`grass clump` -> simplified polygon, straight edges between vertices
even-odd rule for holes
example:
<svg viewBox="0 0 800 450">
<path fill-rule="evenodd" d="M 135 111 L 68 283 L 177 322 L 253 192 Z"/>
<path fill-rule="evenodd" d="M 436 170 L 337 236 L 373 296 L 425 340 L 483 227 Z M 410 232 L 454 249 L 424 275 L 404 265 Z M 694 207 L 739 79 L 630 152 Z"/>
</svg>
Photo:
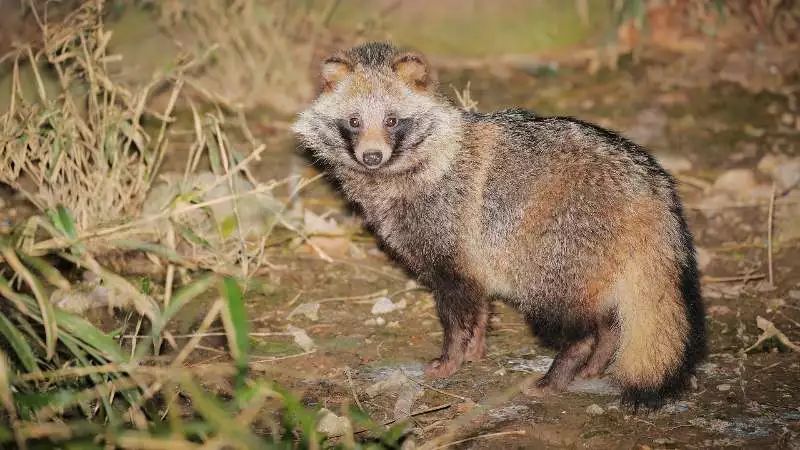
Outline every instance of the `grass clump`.
<svg viewBox="0 0 800 450">
<path fill-rule="evenodd" d="M 264 240 L 275 226 L 293 231 L 271 191 L 284 181 L 257 182 L 246 168 L 266 148 L 253 138 L 241 116 L 230 117 L 214 104 L 198 109 L 185 94 L 184 87 L 204 88 L 186 73 L 201 66 L 196 58 L 135 88 L 115 81 L 118 58 L 108 52 L 111 35 L 103 25 L 104 2 L 85 2 L 58 24 L 42 24 L 42 48 L 24 47 L 9 57 L 13 80 L 10 107 L 0 117 L 0 181 L 23 195 L 40 213 L 16 224 L 9 233 L 0 235 L 0 447 L 39 448 L 379 448 L 397 446 L 405 434 L 402 424 L 387 430 L 375 425 L 359 410 L 344 410 L 349 425 L 336 433 L 319 432 L 320 413 L 303 405 L 291 394 L 263 378 L 250 359 L 250 333 L 243 289 L 264 265 Z M 169 192 L 156 207 L 148 204 L 166 154 L 177 147 L 169 140 L 180 110 L 190 115 L 192 143 L 188 145 L 186 170 L 177 176 L 179 188 Z M 128 278 L 107 268 L 105 254 L 133 252 L 144 255 L 163 271 L 163 284 Z M 245 198 L 264 195 L 276 205 L 265 235 L 254 243 L 244 233 Z M 136 310 L 111 326 L 95 325 L 79 311 L 61 307 L 76 299 L 114 306 L 126 305 Z M 212 326 L 222 326 L 229 351 L 226 358 L 198 363 L 198 344 Z M 170 330 L 188 304 L 207 302 L 205 315 L 187 340 L 178 343 Z M 278 49 L 257 75 L 270 74 L 270 86 L 287 76 L 278 61 L 288 57 L 288 48 Z M 217 239 L 198 234 L 196 225 L 213 216 L 212 208 L 221 204 L 231 205 L 211 229 Z M 25 91 L 20 76 L 24 65 L 34 71 L 34 96 Z M 55 74 L 58 86 L 54 93 L 43 81 L 46 73 Z M 202 164 L 208 163 L 210 179 L 196 184 Z M 252 28 L 247 43 L 270 29 Z M 358 444 L 354 435 L 368 431 L 372 437 Z M 238 6 L 249 2 L 236 2 L 225 7 L 245 15 Z M 244 145 L 234 144 L 234 127 L 244 139 Z M 159 95 L 165 100 L 157 111 L 151 99 Z M 261 41 L 262 51 L 279 41 Z M 208 387 L 230 385 L 220 393 Z M 269 13 L 272 2 L 258 7 Z M 225 186 L 221 195 L 206 195 Z"/>
</svg>

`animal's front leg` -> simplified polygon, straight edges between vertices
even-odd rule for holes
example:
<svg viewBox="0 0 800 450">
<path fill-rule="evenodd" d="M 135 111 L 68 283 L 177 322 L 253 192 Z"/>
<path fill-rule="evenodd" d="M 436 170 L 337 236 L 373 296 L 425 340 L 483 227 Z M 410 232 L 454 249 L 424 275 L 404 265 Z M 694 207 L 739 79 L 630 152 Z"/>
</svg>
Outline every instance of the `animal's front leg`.
<svg viewBox="0 0 800 450">
<path fill-rule="evenodd" d="M 425 370 L 428 376 L 441 378 L 448 377 L 458 370 L 465 360 L 476 360 L 483 356 L 485 346 L 484 341 L 488 310 L 488 304 L 480 287 L 475 283 L 457 276 L 443 277 L 434 287 L 434 293 L 437 311 L 444 332 L 441 356 L 430 363 Z"/>
</svg>

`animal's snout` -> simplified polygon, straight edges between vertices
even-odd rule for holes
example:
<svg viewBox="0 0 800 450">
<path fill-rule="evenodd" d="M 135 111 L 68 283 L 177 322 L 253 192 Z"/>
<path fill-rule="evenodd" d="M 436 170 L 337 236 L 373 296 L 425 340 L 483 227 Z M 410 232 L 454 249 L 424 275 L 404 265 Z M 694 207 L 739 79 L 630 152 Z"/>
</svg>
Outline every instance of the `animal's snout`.
<svg viewBox="0 0 800 450">
<path fill-rule="evenodd" d="M 383 156 L 381 152 L 376 150 L 371 151 L 367 151 L 363 154 L 362 159 L 363 164 L 369 167 L 376 167 L 381 164 L 382 160 L 383 160 Z"/>
</svg>

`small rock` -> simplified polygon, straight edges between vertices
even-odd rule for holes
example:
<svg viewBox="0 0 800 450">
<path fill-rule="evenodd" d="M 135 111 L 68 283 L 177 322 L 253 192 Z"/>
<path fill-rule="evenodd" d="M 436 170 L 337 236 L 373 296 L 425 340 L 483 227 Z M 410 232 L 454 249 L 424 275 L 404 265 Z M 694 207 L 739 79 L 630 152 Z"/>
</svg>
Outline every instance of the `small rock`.
<svg viewBox="0 0 800 450">
<path fill-rule="evenodd" d="M 795 187 L 800 181 L 800 157 L 791 158 L 786 155 L 782 155 L 768 154 L 760 160 L 757 167 L 759 171 L 771 177 L 775 182 L 779 191 L 784 191 Z"/>
<path fill-rule="evenodd" d="M 404 299 L 396 303 L 392 302 L 392 300 L 387 297 L 381 297 L 377 299 L 373 305 L 371 312 L 374 315 L 378 315 L 387 314 L 399 309 L 402 309 L 406 307 L 406 303 Z"/>
<path fill-rule="evenodd" d="M 386 322 L 384 318 L 379 316 L 380 317 L 368 319 L 364 322 L 365 325 L 370 326 L 383 326 Z"/>
<path fill-rule="evenodd" d="M 595 416 L 603 415 L 605 411 L 602 407 L 596 404 L 592 404 L 587 407 L 585 411 L 588 415 Z"/>
<path fill-rule="evenodd" d="M 338 416 L 326 408 L 321 408 L 317 414 L 317 431 L 330 436 L 341 436 L 349 433 L 352 428 L 352 426 L 348 418 Z"/>
<path fill-rule="evenodd" d="M 294 340 L 297 345 L 302 348 L 304 352 L 309 352 L 315 348 L 315 345 L 313 341 L 307 334 L 303 329 L 296 327 L 292 325 L 288 325 L 287 331 L 292 334 Z"/>
<path fill-rule="evenodd" d="M 288 316 L 288 319 L 290 319 L 296 315 L 302 315 L 310 320 L 315 321 L 319 321 L 319 313 L 320 303 L 302 303 L 295 308 Z"/>
<path fill-rule="evenodd" d="M 398 329 L 400 328 L 400 324 L 399 321 L 392 321 L 387 324 L 387 328 Z"/>
<path fill-rule="evenodd" d="M 789 298 L 793 299 L 794 300 L 800 300 L 800 290 L 790 290 L 788 294 Z"/>
<path fill-rule="evenodd" d="M 752 170 L 746 169 L 733 169 L 725 172 L 716 179 L 713 185 L 713 190 L 736 193 L 753 189 L 757 186 L 755 175 Z"/>
<path fill-rule="evenodd" d="M 762 281 L 757 284 L 756 283 L 755 289 L 756 291 L 761 292 L 769 292 L 774 291 L 777 287 L 774 285 L 769 283 L 769 281 L 763 280 Z"/>
<path fill-rule="evenodd" d="M 731 389 L 731 385 L 729 384 L 721 384 L 716 386 L 717 390 L 721 391 L 722 392 L 726 392 L 730 390 Z"/>
</svg>

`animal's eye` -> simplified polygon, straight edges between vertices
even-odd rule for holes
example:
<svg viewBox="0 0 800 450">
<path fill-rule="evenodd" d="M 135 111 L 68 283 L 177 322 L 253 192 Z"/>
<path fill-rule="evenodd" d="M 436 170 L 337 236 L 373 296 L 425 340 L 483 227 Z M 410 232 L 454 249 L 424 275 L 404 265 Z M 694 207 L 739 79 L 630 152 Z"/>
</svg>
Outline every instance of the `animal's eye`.
<svg viewBox="0 0 800 450">
<path fill-rule="evenodd" d="M 391 128 L 397 125 L 397 118 L 393 117 L 389 117 L 385 119 L 385 126 L 389 128 Z"/>
<path fill-rule="evenodd" d="M 359 128 L 361 124 L 360 120 L 356 117 L 353 117 L 349 119 L 349 124 L 351 128 Z"/>
</svg>

